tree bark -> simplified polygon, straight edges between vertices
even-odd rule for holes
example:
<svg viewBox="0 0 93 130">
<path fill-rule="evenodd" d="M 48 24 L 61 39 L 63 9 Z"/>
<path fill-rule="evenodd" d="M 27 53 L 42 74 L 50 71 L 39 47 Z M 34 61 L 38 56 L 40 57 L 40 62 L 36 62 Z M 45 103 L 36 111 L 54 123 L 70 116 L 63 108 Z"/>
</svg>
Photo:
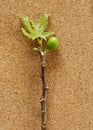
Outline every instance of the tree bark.
<svg viewBox="0 0 93 130">
<path fill-rule="evenodd" d="M 46 130 L 47 116 L 47 94 L 48 88 L 46 78 L 46 67 L 45 54 L 43 50 L 39 48 L 39 50 L 41 58 L 41 62 L 42 74 L 42 85 L 43 83 L 42 92 L 41 102 L 40 100 L 41 103 L 41 107 L 42 117 L 42 123 L 41 130 Z"/>
</svg>

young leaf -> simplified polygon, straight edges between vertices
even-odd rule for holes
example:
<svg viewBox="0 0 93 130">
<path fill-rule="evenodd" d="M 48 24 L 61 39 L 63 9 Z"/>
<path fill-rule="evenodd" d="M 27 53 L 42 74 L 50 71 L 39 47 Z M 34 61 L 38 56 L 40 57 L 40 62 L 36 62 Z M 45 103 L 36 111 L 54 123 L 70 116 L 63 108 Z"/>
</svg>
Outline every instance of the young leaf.
<svg viewBox="0 0 93 130">
<path fill-rule="evenodd" d="M 35 40 L 36 36 L 34 33 L 31 34 L 27 32 L 24 28 L 21 28 L 23 34 L 27 37 L 33 39 L 31 40 Z"/>
<path fill-rule="evenodd" d="M 29 32 L 32 33 L 35 31 L 33 30 L 29 21 L 28 17 L 21 17 L 21 19 Z"/>
<path fill-rule="evenodd" d="M 54 34 L 54 32 L 49 31 L 51 32 L 44 32 L 45 29 L 48 23 L 48 19 L 49 15 L 48 14 L 44 14 L 44 15 L 40 17 L 40 21 L 39 24 L 35 24 L 33 20 L 29 20 L 28 17 L 24 17 L 20 18 L 22 19 L 24 24 L 29 32 L 27 32 L 23 27 L 22 29 L 22 33 L 27 37 L 32 39 L 33 40 L 38 39 L 39 38 L 43 40 L 44 39 L 45 41 L 47 37 Z"/>
<path fill-rule="evenodd" d="M 50 32 L 42 32 L 40 35 L 41 38 L 45 40 L 47 39 L 45 38 L 52 35 L 56 32 L 48 31 Z"/>
<path fill-rule="evenodd" d="M 31 38 L 29 33 L 23 28 L 21 28 L 23 34 L 29 38 Z"/>
<path fill-rule="evenodd" d="M 40 26 L 43 26 L 45 30 L 46 25 L 47 27 L 49 15 L 48 14 L 44 14 L 44 15 L 40 17 Z"/>
<path fill-rule="evenodd" d="M 33 20 L 30 20 L 30 22 L 34 30 L 36 30 L 36 25 Z"/>
<path fill-rule="evenodd" d="M 40 24 L 40 29 L 42 32 L 46 29 L 48 22 L 49 14 L 44 14 L 44 15 L 40 17 L 40 21 L 39 26 Z"/>
<path fill-rule="evenodd" d="M 38 51 L 38 48 L 34 47 L 33 48 L 34 51 Z"/>
</svg>

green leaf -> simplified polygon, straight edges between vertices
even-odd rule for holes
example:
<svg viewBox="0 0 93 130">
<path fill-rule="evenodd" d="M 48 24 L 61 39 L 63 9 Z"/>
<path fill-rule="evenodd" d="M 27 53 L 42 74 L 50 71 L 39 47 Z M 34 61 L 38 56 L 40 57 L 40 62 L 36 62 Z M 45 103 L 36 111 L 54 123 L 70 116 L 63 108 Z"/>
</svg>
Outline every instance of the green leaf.
<svg viewBox="0 0 93 130">
<path fill-rule="evenodd" d="M 34 31 L 32 28 L 30 23 L 28 17 L 21 17 L 22 20 L 24 24 L 29 32 L 33 33 Z"/>
<path fill-rule="evenodd" d="M 23 34 L 27 37 L 32 39 L 33 41 L 36 37 L 37 36 L 33 33 L 31 34 L 27 32 L 24 28 L 21 28 Z"/>
<path fill-rule="evenodd" d="M 36 29 L 36 25 L 33 20 L 30 20 L 31 26 L 32 24 L 33 29 Z"/>
<path fill-rule="evenodd" d="M 44 14 L 44 15 L 40 17 L 40 26 L 43 26 L 44 30 L 45 29 L 48 23 L 49 14 Z"/>
<path fill-rule="evenodd" d="M 50 32 L 42 32 L 40 35 L 41 38 L 45 40 L 47 39 L 45 38 L 52 35 L 56 32 L 48 31 Z"/>
<path fill-rule="evenodd" d="M 23 34 L 29 38 L 30 38 L 30 34 L 23 28 L 21 28 Z"/>
<path fill-rule="evenodd" d="M 22 29 L 22 33 L 27 37 L 32 39 L 33 40 L 40 38 L 42 41 L 44 39 L 45 41 L 47 37 L 54 34 L 55 33 L 51 31 L 47 32 L 44 31 L 48 23 L 48 19 L 49 15 L 48 14 L 44 14 L 44 15 L 40 17 L 40 22 L 37 24 L 35 24 L 33 20 L 29 20 L 28 17 L 21 17 L 21 19 L 22 19 L 25 26 L 28 31 L 26 31 L 23 27 Z M 39 44 L 41 44 L 40 42 Z"/>
</svg>

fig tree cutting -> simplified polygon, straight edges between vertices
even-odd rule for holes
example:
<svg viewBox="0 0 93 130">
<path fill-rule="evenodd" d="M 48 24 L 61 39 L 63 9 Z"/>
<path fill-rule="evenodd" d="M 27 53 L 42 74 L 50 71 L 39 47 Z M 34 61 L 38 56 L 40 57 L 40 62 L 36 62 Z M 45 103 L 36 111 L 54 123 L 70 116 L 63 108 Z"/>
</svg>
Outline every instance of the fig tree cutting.
<svg viewBox="0 0 93 130">
<path fill-rule="evenodd" d="M 48 87 L 46 77 L 46 55 L 48 51 L 52 51 L 58 49 L 60 45 L 60 43 L 59 39 L 55 36 L 54 37 L 55 32 L 51 31 L 46 31 L 46 28 L 48 24 L 48 20 L 49 16 L 48 14 L 45 14 L 41 16 L 39 21 L 40 22 L 36 23 L 31 19 L 30 19 L 26 16 L 27 17 L 22 16 L 20 17 L 22 24 L 22 28 L 21 28 L 23 35 L 32 40 L 32 41 L 36 40 L 38 44 L 38 47 L 35 45 L 33 49 L 34 51 L 39 52 L 41 58 L 41 62 L 42 76 L 41 75 L 42 79 L 42 84 L 43 82 L 42 91 L 42 95 L 40 100 L 41 104 L 42 120 L 41 126 L 41 130 L 46 130 L 47 128 L 46 129 L 47 119 L 47 101 Z"/>
</svg>

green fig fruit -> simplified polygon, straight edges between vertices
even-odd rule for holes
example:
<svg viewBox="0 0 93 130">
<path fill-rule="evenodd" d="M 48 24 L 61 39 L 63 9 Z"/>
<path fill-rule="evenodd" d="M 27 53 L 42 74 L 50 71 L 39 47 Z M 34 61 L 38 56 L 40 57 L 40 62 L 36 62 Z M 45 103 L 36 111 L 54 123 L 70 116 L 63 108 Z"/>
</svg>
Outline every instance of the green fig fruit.
<svg viewBox="0 0 93 130">
<path fill-rule="evenodd" d="M 55 50 L 59 48 L 60 43 L 57 37 L 52 37 L 47 41 L 46 46 L 46 50 Z"/>
</svg>

